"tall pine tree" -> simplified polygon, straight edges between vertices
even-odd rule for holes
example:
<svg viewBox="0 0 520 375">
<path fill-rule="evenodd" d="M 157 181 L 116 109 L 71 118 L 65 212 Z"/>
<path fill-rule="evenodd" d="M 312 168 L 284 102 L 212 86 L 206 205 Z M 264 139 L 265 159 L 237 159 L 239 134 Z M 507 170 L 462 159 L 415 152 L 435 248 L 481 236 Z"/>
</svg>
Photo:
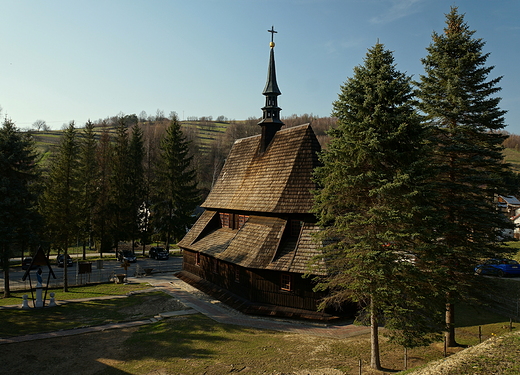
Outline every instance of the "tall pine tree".
<svg viewBox="0 0 520 375">
<path fill-rule="evenodd" d="M 93 215 L 98 193 L 97 185 L 98 177 L 98 170 L 96 160 L 97 141 L 94 129 L 94 124 L 89 120 L 85 125 L 83 132 L 83 137 L 80 143 L 80 152 L 79 156 L 80 164 L 80 177 L 81 210 L 80 225 L 83 243 L 83 259 L 86 260 L 86 244 L 91 244 L 93 233 Z"/>
<path fill-rule="evenodd" d="M 111 187 L 112 163 L 111 163 L 113 152 L 110 135 L 105 122 L 96 151 L 96 168 L 98 172 L 96 183 L 96 199 L 93 211 L 92 224 L 92 228 L 94 232 L 94 237 L 99 247 L 100 256 L 103 256 L 103 253 L 111 250 L 113 241 L 110 228 L 111 218 Z"/>
<path fill-rule="evenodd" d="M 46 221 L 46 233 L 53 246 L 65 255 L 64 278 L 64 291 L 68 292 L 68 275 L 66 261 L 68 254 L 68 249 L 73 240 L 78 234 L 80 227 L 81 197 L 79 151 L 79 144 L 75 125 L 72 121 L 63 134 L 57 152 L 53 157 L 50 171 L 41 200 L 41 211 Z"/>
<path fill-rule="evenodd" d="M 36 197 L 30 186 L 37 176 L 37 170 L 35 162 L 36 155 L 33 146 L 33 141 L 27 133 L 20 133 L 12 121 L 6 118 L 0 129 L 0 248 L 0 262 L 4 275 L 4 297 L 10 297 L 9 270 L 9 258 L 13 256 L 13 249 L 29 238 L 34 237 L 36 214 L 35 210 Z"/>
<path fill-rule="evenodd" d="M 142 223 L 147 212 L 142 209 L 146 198 L 146 188 L 144 172 L 144 157 L 145 151 L 144 147 L 143 132 L 141 128 L 137 123 L 132 128 L 132 129 L 128 152 L 129 162 L 129 180 L 130 194 L 128 198 L 130 205 L 131 220 L 130 237 L 133 246 L 136 239 L 139 238 L 139 232 L 142 228 Z"/>
<path fill-rule="evenodd" d="M 110 195 L 111 201 L 110 212 L 112 220 L 112 225 L 111 229 L 117 254 L 119 241 L 129 239 L 132 226 L 132 209 L 130 199 L 131 194 L 130 176 L 131 170 L 129 154 L 129 146 L 128 123 L 126 116 L 120 116 L 118 120 L 115 137 L 113 141 L 112 168 Z"/>
<path fill-rule="evenodd" d="M 178 242 L 194 222 L 194 211 L 199 201 L 195 172 L 191 166 L 192 157 L 189 153 L 188 143 L 183 134 L 177 116 L 173 116 L 160 147 L 160 155 L 156 170 L 157 177 L 156 190 L 154 200 L 153 211 L 155 226 L 165 237 L 167 248 L 173 240 Z"/>
<path fill-rule="evenodd" d="M 350 301 L 359 303 L 361 310 L 358 318 L 366 316 L 367 323 L 371 325 L 371 367 L 381 369 L 379 350 L 378 328 L 382 323 L 393 332 L 393 338 L 408 347 L 422 344 L 429 333 L 439 328 L 431 325 L 434 320 L 424 295 L 428 293 L 428 276 L 410 260 L 417 255 L 416 236 L 421 232 L 420 207 L 417 201 L 424 131 L 414 105 L 410 78 L 395 68 L 393 54 L 377 43 L 367 54 L 363 65 L 354 68 L 354 75 L 342 85 L 338 100 L 333 103 L 333 116 L 337 117 L 337 128 L 330 131 L 331 141 L 328 148 L 320 156 L 323 166 L 316 170 L 315 175 L 319 188 L 315 194 L 315 212 L 323 229 L 319 235 L 325 244 L 322 258 L 328 266 L 328 276 L 319 282 L 318 288 L 330 292 L 324 301 L 325 305 L 341 304 Z"/>
<path fill-rule="evenodd" d="M 448 298 L 446 308 L 447 344 L 455 347 L 454 312 L 453 302 L 467 294 L 474 286 L 473 268 L 482 258 L 498 256 L 503 250 L 498 243 L 503 228 L 511 227 L 504 215 L 497 210 L 493 202 L 494 195 L 510 192 L 505 183 L 509 174 L 508 165 L 503 162 L 502 143 L 505 138 L 501 133 L 504 128 L 504 111 L 499 108 L 500 97 L 495 96 L 500 90 L 498 84 L 502 77 L 487 79 L 494 67 L 485 66 L 489 53 L 483 53 L 484 41 L 473 37 L 475 31 L 471 31 L 456 7 L 452 7 L 450 13 L 446 15 L 446 26 L 443 33 L 433 33 L 432 42 L 427 49 L 428 54 L 422 61 L 426 73 L 420 77 L 418 96 L 420 100 L 420 106 L 431 126 L 432 134 L 429 140 L 434 148 L 430 161 L 435 170 L 435 176 L 430 182 L 432 202 L 437 211 L 436 237 L 439 241 L 436 257 L 441 266 L 436 271 L 439 289 L 444 290 Z"/>
</svg>

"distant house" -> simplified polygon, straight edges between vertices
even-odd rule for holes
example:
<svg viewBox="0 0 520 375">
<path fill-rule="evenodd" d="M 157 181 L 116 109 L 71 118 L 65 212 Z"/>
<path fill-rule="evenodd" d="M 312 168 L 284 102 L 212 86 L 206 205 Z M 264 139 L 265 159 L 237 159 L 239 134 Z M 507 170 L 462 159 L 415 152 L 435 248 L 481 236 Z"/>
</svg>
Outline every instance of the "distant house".
<svg viewBox="0 0 520 375">
<path fill-rule="evenodd" d="M 502 212 L 515 223 L 515 229 L 503 229 L 503 238 L 515 238 L 520 239 L 520 201 L 516 197 L 512 196 L 506 196 L 498 195 L 496 199 L 497 207 Z"/>
<path fill-rule="evenodd" d="M 516 212 L 520 207 L 520 201 L 514 196 L 506 196 L 498 195 L 497 200 L 497 207 L 507 215 L 510 217 L 514 216 L 518 213 Z"/>
<path fill-rule="evenodd" d="M 262 131 L 261 135 L 237 140 L 233 146 L 219 177 L 203 205 L 206 210 L 178 245 L 184 252 L 183 270 L 177 276 L 247 313 L 275 315 L 320 319 L 329 319 L 335 316 L 325 312 L 317 312 L 317 305 L 323 296 L 321 292 L 314 292 L 312 278 L 303 278 L 309 262 L 319 251 L 320 246 L 314 240 L 312 236 L 318 229 L 314 215 L 310 213 L 313 202 L 311 190 L 317 188 L 312 179 L 313 169 L 319 165 L 318 155 L 320 146 L 310 124 L 280 130 L 283 124 L 279 116 L 280 109 L 277 105 L 277 96 L 281 94 L 276 83 L 274 59 L 274 43 L 271 43 L 270 57 L 267 82 L 263 93 L 266 97 L 266 104 L 263 108 Z M 326 272 L 322 263 L 322 268 L 316 274 Z"/>
</svg>

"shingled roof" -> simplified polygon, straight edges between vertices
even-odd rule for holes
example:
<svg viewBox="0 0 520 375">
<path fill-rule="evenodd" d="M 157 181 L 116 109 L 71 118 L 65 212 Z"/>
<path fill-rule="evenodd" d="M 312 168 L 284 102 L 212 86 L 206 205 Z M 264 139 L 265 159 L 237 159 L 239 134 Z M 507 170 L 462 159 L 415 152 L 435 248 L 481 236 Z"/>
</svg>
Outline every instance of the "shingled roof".
<svg viewBox="0 0 520 375">
<path fill-rule="evenodd" d="M 250 216 L 244 226 L 237 230 L 215 226 L 210 224 L 211 219 L 218 217 L 216 211 L 206 211 L 189 233 L 178 245 L 182 248 L 202 253 L 223 261 L 248 268 L 259 269 L 265 269 L 288 272 L 304 273 L 308 271 L 308 264 L 318 253 L 318 246 L 311 235 L 319 229 L 315 224 L 305 223 L 299 238 L 290 238 L 282 242 L 282 237 L 287 224 L 287 220 L 275 217 L 257 216 Z M 324 273 L 325 267 L 322 261 L 313 273 L 318 274 Z"/>
<path fill-rule="evenodd" d="M 309 123 L 298 126 L 278 131 L 267 149 L 263 153 L 259 152 L 261 136 L 255 136 L 237 140 L 233 146 L 228 158 L 215 185 L 202 206 L 207 209 L 228 210 L 247 212 L 284 213 L 308 213 L 314 201 L 310 190 L 317 188 L 311 178 L 314 168 L 319 165 L 317 153 L 321 148 Z"/>
</svg>

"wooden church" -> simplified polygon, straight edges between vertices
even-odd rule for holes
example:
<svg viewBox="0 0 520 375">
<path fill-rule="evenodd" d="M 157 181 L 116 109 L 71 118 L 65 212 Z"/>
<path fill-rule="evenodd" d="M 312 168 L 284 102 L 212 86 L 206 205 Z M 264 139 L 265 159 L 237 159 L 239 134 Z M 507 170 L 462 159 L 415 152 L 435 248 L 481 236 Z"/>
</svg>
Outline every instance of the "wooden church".
<svg viewBox="0 0 520 375">
<path fill-rule="evenodd" d="M 202 206 L 206 210 L 178 245 L 183 251 L 183 270 L 176 276 L 245 313 L 314 319 L 330 319 L 335 316 L 326 312 L 317 312 L 317 306 L 323 295 L 313 291 L 312 277 L 304 278 L 309 262 L 317 253 L 319 247 L 312 236 L 318 229 L 314 215 L 310 213 L 313 203 L 312 190 L 317 187 L 312 180 L 313 169 L 319 165 L 318 155 L 320 145 L 310 125 L 306 124 L 282 130 L 277 97 L 281 94 L 276 81 L 274 53 L 274 43 L 271 37 L 267 82 L 263 92 L 266 98 L 261 122 L 261 135 L 240 139 L 235 142 L 216 183 Z"/>
</svg>

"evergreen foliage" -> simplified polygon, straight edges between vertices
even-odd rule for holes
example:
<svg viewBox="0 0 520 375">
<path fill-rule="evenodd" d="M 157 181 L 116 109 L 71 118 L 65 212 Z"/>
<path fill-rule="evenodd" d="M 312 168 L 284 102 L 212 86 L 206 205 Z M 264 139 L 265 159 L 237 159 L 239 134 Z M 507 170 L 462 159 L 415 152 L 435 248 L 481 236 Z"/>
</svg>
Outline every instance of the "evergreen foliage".
<svg viewBox="0 0 520 375">
<path fill-rule="evenodd" d="M 191 165 L 192 157 L 189 153 L 189 145 L 183 134 L 177 116 L 173 117 L 160 146 L 160 157 L 156 168 L 157 182 L 153 208 L 155 226 L 158 231 L 166 236 L 166 245 L 169 246 L 170 242 L 180 240 L 195 221 L 194 211 L 199 202 L 199 198 L 195 176 L 195 172 Z"/>
<path fill-rule="evenodd" d="M 113 150 L 110 136 L 106 128 L 102 133 L 96 151 L 96 167 L 97 171 L 96 190 L 97 191 L 96 200 L 93 212 L 93 222 L 92 226 L 94 231 L 96 241 L 99 245 L 99 251 L 101 255 L 111 250 L 113 241 L 113 236 L 111 230 L 111 217 L 110 213 L 111 207 L 111 189 L 112 161 Z"/>
<path fill-rule="evenodd" d="M 142 223 L 145 218 L 144 217 L 147 213 L 141 209 L 146 199 L 147 194 L 145 182 L 144 165 L 143 167 L 145 153 L 143 137 L 143 132 L 140 126 L 137 124 L 133 126 L 128 150 L 129 166 L 129 187 L 130 189 L 128 198 L 130 205 L 130 210 L 131 216 L 130 221 L 131 225 L 130 230 L 130 238 L 133 244 L 138 237 L 139 232 L 142 228 Z"/>
<path fill-rule="evenodd" d="M 125 117 L 121 116 L 118 120 L 115 137 L 113 141 L 112 168 L 110 191 L 111 203 L 109 212 L 112 219 L 112 231 L 117 252 L 119 241 L 129 238 L 132 229 L 132 225 L 131 221 L 132 217 L 132 201 L 128 198 L 132 195 L 131 178 L 131 167 L 129 155 L 129 146 L 128 125 Z"/>
<path fill-rule="evenodd" d="M 89 120 L 85 125 L 83 132 L 83 137 L 80 144 L 79 159 L 80 163 L 81 209 L 80 225 L 83 241 L 83 259 L 86 259 L 86 243 L 91 243 L 93 232 L 93 215 L 97 199 L 98 190 L 97 192 L 98 170 L 96 160 L 97 141 L 94 130 L 94 124 Z"/>
<path fill-rule="evenodd" d="M 502 148 L 505 111 L 499 108 L 500 97 L 495 96 L 500 90 L 498 84 L 502 77 L 488 79 L 493 67 L 484 65 L 490 53 L 483 53 L 484 41 L 473 37 L 475 31 L 471 31 L 456 7 L 452 7 L 450 13 L 446 15 L 446 26 L 442 34 L 433 33 L 432 42 L 427 49 L 428 54 L 422 61 L 425 71 L 418 84 L 419 89 L 417 94 L 420 100 L 420 107 L 431 127 L 430 141 L 432 146 L 431 165 L 434 170 L 434 176 L 429 183 L 430 191 L 429 196 L 436 211 L 436 232 L 437 246 L 433 261 L 442 262 L 442 266 L 434 268 L 433 276 L 437 277 L 437 287 L 448 295 L 446 321 L 448 332 L 447 337 L 449 346 L 456 345 L 454 331 L 453 301 L 462 296 L 467 296 L 476 283 L 472 274 L 474 266 L 484 258 L 499 256 L 505 251 L 499 244 L 503 228 L 511 228 L 511 222 L 497 209 L 493 199 L 498 194 L 507 195 L 512 192 L 508 182 L 513 180 L 508 165 L 503 162 Z"/>
<path fill-rule="evenodd" d="M 37 177 L 37 168 L 35 163 L 36 155 L 34 151 L 33 142 L 29 134 L 23 134 L 18 131 L 12 121 L 6 118 L 0 129 L 0 249 L 0 261 L 1 267 L 4 272 L 4 297 L 10 297 L 9 278 L 9 259 L 13 254 L 14 248 L 28 242 L 35 242 L 35 225 L 38 221 L 37 215 L 35 211 L 36 201 L 36 196 L 31 186 Z"/>
<path fill-rule="evenodd" d="M 421 179 L 424 129 L 415 108 L 410 78 L 395 68 L 393 54 L 377 43 L 367 54 L 363 65 L 354 68 L 354 75 L 343 84 L 337 101 L 333 102 L 333 116 L 337 117 L 338 127 L 330 131 L 331 140 L 328 148 L 320 156 L 323 166 L 317 169 L 315 175 L 319 188 L 315 193 L 315 213 L 323 230 L 319 236 L 325 242 L 323 258 L 330 274 L 319 281 L 318 288 L 329 292 L 322 306 L 342 304 L 349 301 L 358 302 L 361 308 L 360 316 L 369 315 L 372 328 L 372 367 L 380 369 L 377 328 L 384 320 L 386 328 L 393 332 L 391 337 L 409 348 L 428 341 L 428 334 L 437 329 L 434 310 L 429 307 L 430 300 L 425 297 L 429 291 L 427 275 L 413 263 L 418 251 L 417 238 L 422 231 L 421 210 L 418 191 Z"/>
<path fill-rule="evenodd" d="M 63 252 L 66 259 L 71 240 L 77 236 L 80 228 L 81 196 L 79 150 L 79 144 L 77 135 L 77 131 L 73 122 L 71 122 L 65 131 L 60 141 L 58 152 L 53 159 L 49 175 L 45 187 L 40 204 L 41 211 L 46 220 L 46 235 L 56 248 Z M 64 291 L 68 291 L 67 267 L 64 267 Z"/>
</svg>

